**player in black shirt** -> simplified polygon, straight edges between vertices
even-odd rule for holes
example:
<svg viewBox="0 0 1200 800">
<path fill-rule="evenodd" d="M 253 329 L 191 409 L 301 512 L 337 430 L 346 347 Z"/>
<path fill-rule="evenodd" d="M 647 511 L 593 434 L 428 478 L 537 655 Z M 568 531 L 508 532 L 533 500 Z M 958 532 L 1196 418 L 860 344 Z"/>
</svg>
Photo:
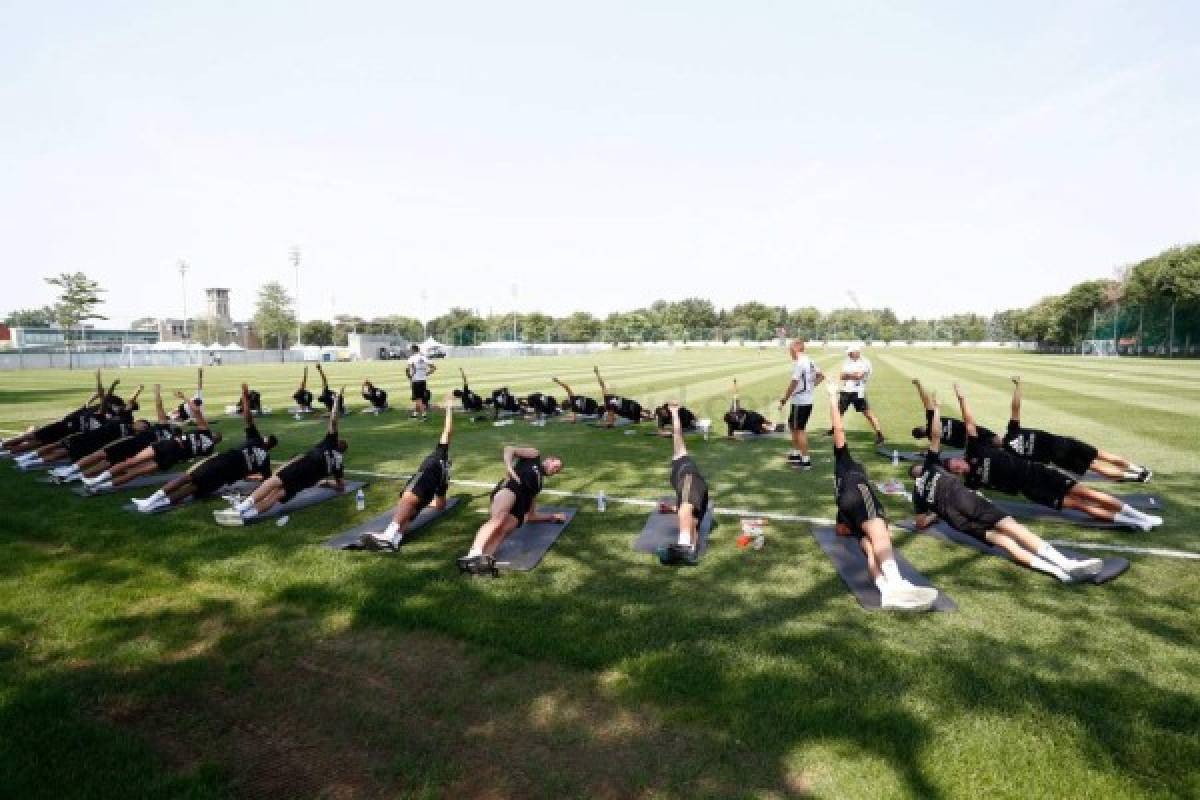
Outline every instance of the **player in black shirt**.
<svg viewBox="0 0 1200 800">
<path fill-rule="evenodd" d="M 669 403 L 664 403 L 653 411 L 659 435 L 666 436 L 673 436 L 673 415 Z M 687 408 L 679 406 L 677 412 L 681 428 L 686 432 L 695 430 L 697 419 L 696 415 Z"/>
<path fill-rule="evenodd" d="M 890 530 L 883 505 L 873 488 L 865 468 L 850 455 L 846 441 L 836 382 L 828 382 L 827 387 L 829 398 L 835 460 L 834 496 L 837 507 L 837 530 L 839 534 L 856 536 L 866 557 L 868 568 L 880 593 L 883 608 L 905 611 L 926 611 L 937 601 L 937 589 L 915 586 L 903 578 L 893 556 Z"/>
<path fill-rule="evenodd" d="M 684 439 L 681 409 L 677 403 L 667 403 L 666 407 L 671 418 L 673 449 L 670 480 L 676 496 L 675 504 L 660 506 L 660 513 L 677 513 L 679 530 L 678 541 L 663 548 L 657 553 L 662 564 L 694 564 L 696 560 L 696 547 L 698 540 L 698 527 L 708 508 L 709 500 L 709 487 L 687 450 Z"/>
<path fill-rule="evenodd" d="M 240 397 L 234 406 L 234 412 L 240 415 L 244 415 L 245 407 L 248 406 L 252 414 L 257 415 L 262 414 L 261 395 L 257 390 L 250 390 L 248 394 L 245 398 Z"/>
<path fill-rule="evenodd" d="M 489 399 L 485 402 L 493 407 L 493 415 L 497 416 L 502 412 L 517 413 L 521 413 L 521 406 L 516 396 L 510 391 L 508 387 L 502 387 L 493 390 Z"/>
<path fill-rule="evenodd" d="M 183 475 L 171 481 L 145 499 L 134 498 L 133 502 L 141 512 L 150 513 L 169 505 L 177 505 L 193 497 L 200 498 L 212 495 L 225 486 L 247 478 L 266 479 L 271 475 L 271 451 L 279 442 L 274 435 L 261 436 L 253 421 L 253 413 L 250 407 L 248 386 L 243 383 L 241 389 L 241 402 L 246 439 L 238 448 L 214 455 L 195 465 Z"/>
<path fill-rule="evenodd" d="M 562 403 L 562 407 L 569 415 L 568 422 L 576 422 L 579 414 L 590 417 L 599 416 L 602 407 L 592 398 L 575 394 L 569 385 L 554 376 L 553 381 L 567 392 L 566 400 Z"/>
<path fill-rule="evenodd" d="M 272 476 L 265 480 L 251 494 L 233 507 L 233 511 L 246 520 L 269 510 L 277 504 L 288 501 L 302 490 L 319 485 L 328 486 L 340 492 L 344 490 L 344 454 L 348 447 L 347 441 L 338 437 L 337 423 L 344 403 L 344 386 L 330 411 L 327 432 L 321 441 L 307 452 L 289 460 Z M 229 512 L 215 512 L 220 523 L 220 514 Z"/>
<path fill-rule="evenodd" d="M 64 460 L 77 461 L 110 443 L 146 427 L 148 423 L 134 420 L 133 414 L 139 407 L 137 400 L 142 390 L 140 385 L 128 404 L 108 404 L 98 415 L 79 418 L 79 430 L 56 442 L 42 446 L 34 452 L 21 457 L 18 463 L 26 467 Z"/>
<path fill-rule="evenodd" d="M 1015 387 L 1011 404 L 1011 416 L 1006 432 L 1000 436 L 995 436 L 994 444 L 1018 456 L 1042 463 L 1050 463 L 1076 475 L 1084 475 L 1090 470 L 1114 481 L 1147 482 L 1152 475 L 1151 471 L 1120 456 L 1100 450 L 1093 446 L 1074 438 L 1055 434 L 1041 430 L 1021 427 L 1021 417 L 1022 385 L 1020 376 L 1012 378 Z"/>
<path fill-rule="evenodd" d="M 563 469 L 563 461 L 554 455 L 541 458 L 538 450 L 531 447 L 505 446 L 503 453 L 503 460 L 507 476 L 498 483 L 492 492 L 489 518 L 481 526 L 467 555 L 456 560 L 460 571 L 476 575 L 496 575 L 494 554 L 506 537 L 526 522 L 566 522 L 562 513 L 541 514 L 536 511 L 536 498 L 543 486 L 544 477 L 553 476 Z"/>
<path fill-rule="evenodd" d="M 94 477 L 112 468 L 112 466 L 133 457 L 139 452 L 155 443 L 181 434 L 181 428 L 170 423 L 162 401 L 160 385 L 155 384 L 154 388 L 157 422 L 146 424 L 129 435 L 104 446 L 74 463 L 51 471 L 51 475 L 64 483 Z"/>
<path fill-rule="evenodd" d="M 735 433 L 742 431 L 758 435 L 776 432 L 779 428 L 764 416 L 757 412 L 743 409 L 740 404 L 737 380 L 733 379 L 733 398 L 730 411 L 725 414 L 723 419 L 728 428 L 727 437 L 733 439 Z"/>
<path fill-rule="evenodd" d="M 553 416 L 559 413 L 557 400 L 552 396 L 538 392 L 534 392 L 522 399 L 521 404 L 524 409 L 537 415 L 542 417 Z"/>
<path fill-rule="evenodd" d="M 5 454 L 13 455 L 18 465 L 33 460 L 33 451 L 45 446 L 56 443 L 73 434 L 98 427 L 102 419 L 110 413 L 121 410 L 123 403 L 114 393 L 116 387 L 120 382 L 118 378 L 106 392 L 102 382 L 101 373 L 98 369 L 95 374 L 96 389 L 83 406 L 48 424 L 32 428 L 20 435 L 4 440 L 1 451 Z"/>
<path fill-rule="evenodd" d="M 298 413 L 309 413 L 314 410 L 312 406 L 314 399 L 312 392 L 307 389 L 308 368 L 306 364 L 303 371 L 302 380 L 300 385 L 293 394 L 292 398 L 296 404 L 294 411 Z"/>
<path fill-rule="evenodd" d="M 652 418 L 652 414 L 637 402 L 631 399 L 610 393 L 606 384 L 599 371 L 598 367 L 594 367 L 594 372 L 599 382 L 604 400 L 603 410 L 605 417 L 605 427 L 615 427 L 617 416 L 635 423 Z"/>
<path fill-rule="evenodd" d="M 1065 583 L 1089 578 L 1101 570 L 1104 561 L 1097 559 L 1074 560 L 1066 557 L 985 498 L 967 488 L 958 478 L 943 467 L 940 460 L 940 417 L 934 403 L 930 431 L 930 445 L 923 464 L 912 466 L 910 473 L 916 481 L 913 494 L 917 527 L 924 530 L 940 518 L 961 532 L 1006 551 L 1015 562 L 1052 575 Z"/>
<path fill-rule="evenodd" d="M 131 457 L 114 465 L 94 478 L 83 478 L 83 484 L 93 490 L 117 488 L 139 477 L 152 474 L 157 471 L 166 471 L 177 464 L 212 454 L 216 445 L 222 439 L 220 432 L 212 431 L 199 406 L 187 398 L 180 390 L 175 393 L 187 408 L 188 413 L 195 426 L 195 430 L 185 431 L 146 447 Z"/>
<path fill-rule="evenodd" d="M 453 390 L 452 396 L 459 399 L 465 411 L 474 412 L 482 411 L 484 405 L 484 401 L 482 397 L 470 389 L 465 371 L 460 368 L 460 374 L 462 377 L 462 388 L 459 390 Z"/>
<path fill-rule="evenodd" d="M 959 385 L 954 384 L 968 433 L 967 447 L 963 456 L 944 460 L 944 468 L 962 477 L 969 489 L 987 488 L 1011 494 L 1021 493 L 1032 502 L 1056 509 L 1074 509 L 1100 520 L 1146 531 L 1163 523 L 1161 518 L 1137 511 L 1113 496 L 1086 486 L 1060 470 L 1013 454 L 979 438 L 966 398 Z"/>
<path fill-rule="evenodd" d="M 452 397 L 446 397 L 444 426 L 438 445 L 425 458 L 406 484 L 397 503 L 392 519 L 382 532 L 368 532 L 363 534 L 360 540 L 361 547 L 369 550 L 395 552 L 402 546 L 404 536 L 409 526 L 422 510 L 431 505 L 438 510 L 446 508 L 451 466 L 449 451 L 453 430 Z"/>
<path fill-rule="evenodd" d="M 203 405 L 203 367 L 198 368 L 196 389 L 190 404 L 200 409 Z M 185 422 L 189 421 L 193 418 L 189 410 L 189 405 L 186 400 L 180 403 L 173 413 L 174 420 L 180 422 Z"/>
<path fill-rule="evenodd" d="M 368 380 L 364 380 L 362 386 L 361 394 L 364 400 L 367 400 L 376 412 L 387 410 L 388 408 L 387 398 L 388 396 L 386 391 L 375 386 Z"/>
<path fill-rule="evenodd" d="M 967 434 L 965 425 L 961 420 L 950 417 L 943 417 L 939 415 L 940 421 L 940 437 L 941 445 L 961 449 L 966 447 Z M 925 426 L 917 426 L 912 429 L 912 436 L 917 439 L 931 439 L 931 428 L 935 407 L 932 399 L 923 387 L 919 379 L 913 379 L 912 383 L 916 387 L 925 411 L 926 421 Z M 977 425 L 980 437 L 989 441 L 995 434 L 988 429 Z"/>
<path fill-rule="evenodd" d="M 315 367 L 322 381 L 322 389 L 320 393 L 317 397 L 317 401 L 323 405 L 329 413 L 333 413 L 334 406 L 338 403 L 339 395 L 334 393 L 330 388 L 327 377 L 320 363 L 316 363 Z M 344 404 L 339 406 L 340 413 L 345 414 Z"/>
</svg>

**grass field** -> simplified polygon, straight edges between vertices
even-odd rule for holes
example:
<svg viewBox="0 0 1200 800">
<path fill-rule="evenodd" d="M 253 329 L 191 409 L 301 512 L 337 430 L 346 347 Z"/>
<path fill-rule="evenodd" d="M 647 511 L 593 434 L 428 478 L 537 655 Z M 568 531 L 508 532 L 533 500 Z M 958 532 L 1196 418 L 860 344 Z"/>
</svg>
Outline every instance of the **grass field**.
<svg viewBox="0 0 1200 800">
<path fill-rule="evenodd" d="M 908 616 L 861 611 L 802 523 L 771 522 L 763 551 L 735 549 L 736 519 L 724 518 L 700 567 L 671 571 L 630 550 L 647 510 L 615 503 L 602 515 L 589 500 L 537 570 L 486 582 L 461 579 L 453 567 L 482 518 L 487 490 L 459 487 L 474 499 L 393 557 L 334 552 L 316 545 L 360 517 L 349 498 L 294 515 L 287 527 L 217 528 L 206 504 L 148 520 L 119 510 L 123 497 L 79 498 L 2 463 L 0 472 L 0 798 L 391 797 L 1200 797 L 1200 561 L 1133 555 L 1130 572 L 1106 586 L 1073 586 L 918 535 L 896 535 L 905 555 L 961 606 L 957 613 Z M 954 379 L 961 380 L 981 420 L 995 427 L 1007 419 L 1009 374 L 1026 376 L 1026 423 L 1071 434 L 1152 465 L 1168 523 L 1148 535 L 1035 525 L 1048 538 L 1200 551 L 1200 364 L 958 352 L 873 351 L 872 402 L 894 442 L 923 418 L 909 379 L 919 375 L 946 400 Z M 655 499 L 668 489 L 669 442 L 565 424 L 500 427 L 459 420 L 453 451 L 456 479 L 495 481 L 502 444 L 520 441 L 565 456 L 567 467 L 549 488 Z M 790 369 L 782 351 L 607 353 L 595 359 L 616 391 L 650 402 L 673 396 L 717 419 L 727 403 L 729 378 L 739 376 L 746 405 L 763 409 L 782 392 Z M 695 441 L 691 448 L 722 506 L 821 517 L 833 516 L 828 437 L 816 435 L 812 473 L 788 471 L 782 441 Z M 434 442 L 441 417 L 422 423 L 395 412 L 378 420 L 354 414 L 345 421 L 349 468 L 402 476 L 415 467 Z M 594 394 L 590 358 L 531 358 L 443 363 L 431 386 L 440 397 L 465 365 L 476 389 L 550 390 L 553 373 Z M 10 432 L 79 404 L 91 377 L 83 372 L 4 373 L 0 428 Z M 208 370 L 208 408 L 225 405 L 245 378 L 277 409 L 287 407 L 299 370 L 274 366 Z M 365 374 L 404 400 L 400 365 L 332 365 L 329 373 L 353 395 Z M 283 439 L 277 462 L 317 441 L 321 423 L 277 416 L 259 424 Z M 864 420 L 851 416 L 851 445 L 878 480 L 902 473 L 874 453 Z M 188 370 L 121 370 L 122 382 L 189 386 Z M 375 477 L 366 497 L 372 513 L 389 507 L 400 483 Z M 816 360 L 828 371 L 842 356 L 817 351 Z M 820 404 L 809 428 L 824 430 L 828 415 Z M 889 498 L 895 520 L 911 511 Z M 234 439 L 238 421 L 218 423 Z"/>
</svg>

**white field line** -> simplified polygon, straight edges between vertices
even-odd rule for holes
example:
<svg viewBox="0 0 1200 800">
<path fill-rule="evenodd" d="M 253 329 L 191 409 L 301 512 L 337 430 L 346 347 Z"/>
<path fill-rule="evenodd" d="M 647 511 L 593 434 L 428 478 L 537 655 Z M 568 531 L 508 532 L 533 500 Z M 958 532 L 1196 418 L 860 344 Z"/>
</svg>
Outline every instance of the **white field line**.
<svg viewBox="0 0 1200 800">
<path fill-rule="evenodd" d="M 1189 560 L 1195 560 L 1200 561 L 1200 553 L 1162 548 L 1147 548 L 1116 544 L 1087 543 L 1064 540 L 1051 540 L 1050 544 L 1077 549 L 1121 552 L 1144 555 L 1150 555 Z"/>
</svg>

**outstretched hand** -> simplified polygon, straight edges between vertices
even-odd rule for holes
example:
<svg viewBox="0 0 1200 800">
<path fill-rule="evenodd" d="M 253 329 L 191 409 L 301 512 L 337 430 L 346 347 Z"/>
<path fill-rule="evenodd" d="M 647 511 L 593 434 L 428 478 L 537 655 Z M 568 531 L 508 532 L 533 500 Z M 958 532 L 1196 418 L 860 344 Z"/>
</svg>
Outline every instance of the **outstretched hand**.
<svg viewBox="0 0 1200 800">
<path fill-rule="evenodd" d="M 1014 384 L 1015 385 L 1019 386 L 1021 383 L 1021 376 L 1017 375 L 1019 376 L 1013 376 L 1011 380 Z"/>
<path fill-rule="evenodd" d="M 954 391 L 957 397 L 961 398 L 964 396 L 960 385 L 957 382 L 953 384 Z"/>
</svg>

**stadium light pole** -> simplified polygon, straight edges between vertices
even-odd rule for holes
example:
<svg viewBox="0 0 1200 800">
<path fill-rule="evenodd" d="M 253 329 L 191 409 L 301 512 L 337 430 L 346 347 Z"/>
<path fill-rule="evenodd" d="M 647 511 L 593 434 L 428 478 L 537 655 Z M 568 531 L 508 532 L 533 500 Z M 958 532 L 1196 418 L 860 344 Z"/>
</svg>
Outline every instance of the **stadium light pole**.
<svg viewBox="0 0 1200 800">
<path fill-rule="evenodd" d="M 295 303 L 297 319 L 296 342 L 297 346 L 301 344 L 301 328 L 302 324 L 298 306 L 300 294 L 300 274 L 299 272 L 301 257 L 300 251 L 298 246 L 293 246 L 289 252 L 289 257 L 292 265 L 295 271 L 295 288 L 296 292 Z"/>
<path fill-rule="evenodd" d="M 181 280 L 182 318 L 182 340 L 188 339 L 188 325 L 186 295 L 186 275 L 189 269 L 187 262 L 183 259 L 179 259 L 177 265 Z"/>
</svg>

